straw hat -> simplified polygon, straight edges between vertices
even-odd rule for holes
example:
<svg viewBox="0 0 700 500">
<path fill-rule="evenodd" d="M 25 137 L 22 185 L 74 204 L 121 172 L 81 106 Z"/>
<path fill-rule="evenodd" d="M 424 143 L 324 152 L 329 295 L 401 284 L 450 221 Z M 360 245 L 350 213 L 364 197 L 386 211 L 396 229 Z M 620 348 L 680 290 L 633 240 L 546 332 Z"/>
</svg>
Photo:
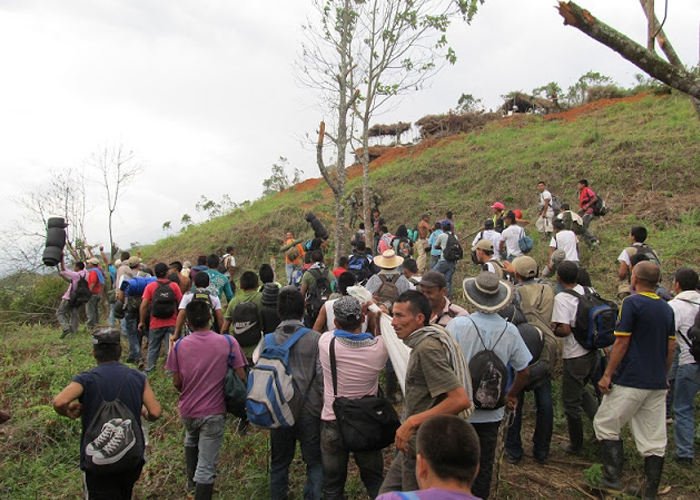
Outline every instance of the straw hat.
<svg viewBox="0 0 700 500">
<path fill-rule="evenodd" d="M 396 268 L 402 264 L 404 260 L 402 257 L 396 255 L 395 251 L 391 249 L 384 251 L 381 255 L 374 258 L 374 263 L 379 267 L 385 269 L 392 269 Z"/>
<path fill-rule="evenodd" d="M 512 302 L 513 296 L 513 289 L 509 284 L 499 279 L 495 274 L 488 272 L 483 272 L 475 278 L 466 278 L 463 283 L 464 294 L 467 301 L 478 311 L 487 314 L 493 314 L 498 312 L 506 307 Z"/>
</svg>

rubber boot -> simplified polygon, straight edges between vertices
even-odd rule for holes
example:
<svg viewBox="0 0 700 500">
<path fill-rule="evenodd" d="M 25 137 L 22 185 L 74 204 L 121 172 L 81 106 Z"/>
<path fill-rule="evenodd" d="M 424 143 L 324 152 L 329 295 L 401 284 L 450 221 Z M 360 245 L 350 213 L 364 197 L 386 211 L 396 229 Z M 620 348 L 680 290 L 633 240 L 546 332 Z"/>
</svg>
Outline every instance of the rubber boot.
<svg viewBox="0 0 700 500">
<path fill-rule="evenodd" d="M 623 458 L 623 444 L 621 440 L 600 440 L 601 450 L 601 455 L 603 463 L 602 480 L 600 489 L 614 494 L 618 494 L 622 492 L 622 483 L 620 478 L 622 470 Z"/>
<path fill-rule="evenodd" d="M 644 464 L 645 478 L 645 482 L 643 500 L 656 500 L 664 463 L 664 457 L 656 456 L 652 455 L 645 458 Z"/>
<path fill-rule="evenodd" d="M 570 441 L 569 445 L 565 449 L 565 453 L 578 456 L 582 455 L 584 433 L 583 428 L 583 423 L 581 419 L 574 419 L 568 418 L 567 421 L 568 430 Z"/>
<path fill-rule="evenodd" d="M 196 486 L 195 500 L 211 500 L 212 498 L 214 488 L 214 484 L 204 484 L 198 483 Z"/>
<path fill-rule="evenodd" d="M 194 496 L 196 485 L 194 478 L 198 460 L 198 447 L 194 446 L 195 447 L 185 447 L 186 470 L 187 472 L 187 493 Z"/>
</svg>

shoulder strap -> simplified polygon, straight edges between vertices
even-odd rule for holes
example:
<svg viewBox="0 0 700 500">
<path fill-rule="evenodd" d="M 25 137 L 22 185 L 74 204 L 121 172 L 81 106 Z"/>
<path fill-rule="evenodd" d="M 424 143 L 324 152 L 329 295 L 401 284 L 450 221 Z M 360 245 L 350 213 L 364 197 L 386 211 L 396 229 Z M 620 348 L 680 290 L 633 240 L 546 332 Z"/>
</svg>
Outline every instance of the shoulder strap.
<svg viewBox="0 0 700 500">
<path fill-rule="evenodd" d="M 224 336 L 227 340 L 229 344 L 229 353 L 227 361 L 227 365 L 232 368 L 233 366 L 233 360 L 235 359 L 235 355 L 232 350 L 232 340 L 230 335 L 224 335 Z"/>
<path fill-rule="evenodd" d="M 301 327 L 289 338 L 285 342 L 282 346 L 288 350 L 292 348 L 300 338 L 310 331 L 311 328 Z M 267 334 L 266 337 L 269 335 L 275 335 L 273 334 Z"/>
<path fill-rule="evenodd" d="M 485 350 L 493 351 L 503 336 L 508 325 L 508 321 L 505 321 L 505 325 L 503 330 L 498 338 L 491 348 L 489 348 L 486 346 L 482 336 L 476 324 L 473 319 L 469 317 L 470 320 L 474 326 Z"/>
<path fill-rule="evenodd" d="M 566 293 L 575 297 L 579 299 L 582 298 L 582 295 L 572 289 L 565 289 L 561 291 L 564 293 Z"/>
<path fill-rule="evenodd" d="M 330 364 L 332 379 L 333 387 L 333 391 L 334 397 L 337 397 L 337 369 L 335 351 L 335 346 L 336 338 L 334 334 L 331 340 L 329 348 Z"/>
</svg>

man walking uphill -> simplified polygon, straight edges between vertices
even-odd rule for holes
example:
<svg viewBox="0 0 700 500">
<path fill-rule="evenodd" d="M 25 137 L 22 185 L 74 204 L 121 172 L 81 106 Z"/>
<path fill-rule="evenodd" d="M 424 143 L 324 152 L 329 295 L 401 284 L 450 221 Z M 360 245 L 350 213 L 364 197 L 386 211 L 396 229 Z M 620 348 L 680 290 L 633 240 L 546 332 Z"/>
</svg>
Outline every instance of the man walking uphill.
<svg viewBox="0 0 700 500">
<path fill-rule="evenodd" d="M 146 321 L 150 310 L 150 318 L 148 338 L 148 347 L 146 375 L 155 369 L 163 340 L 174 334 L 177 317 L 177 306 L 183 297 L 178 284 L 167 280 L 166 275 L 168 271 L 168 265 L 160 261 L 155 267 L 154 271 L 157 280 L 147 285 L 143 293 L 140 309 L 140 320 L 138 326 L 138 330 L 144 330 L 146 326 Z"/>
<path fill-rule="evenodd" d="M 603 466 L 602 490 L 619 493 L 622 489 L 621 475 L 623 459 L 622 427 L 629 422 L 638 450 L 644 458 L 645 485 L 643 495 L 644 500 L 656 499 L 662 472 L 667 441 L 665 407 L 668 370 L 672 362 L 675 345 L 674 313 L 670 306 L 654 292 L 660 273 L 659 267 L 647 260 L 633 267 L 632 284 L 637 293 L 623 300 L 615 333 L 616 338 L 608 364 L 598 384 L 604 395 L 601 405 L 594 419 L 594 431 L 600 443 Z"/>
</svg>

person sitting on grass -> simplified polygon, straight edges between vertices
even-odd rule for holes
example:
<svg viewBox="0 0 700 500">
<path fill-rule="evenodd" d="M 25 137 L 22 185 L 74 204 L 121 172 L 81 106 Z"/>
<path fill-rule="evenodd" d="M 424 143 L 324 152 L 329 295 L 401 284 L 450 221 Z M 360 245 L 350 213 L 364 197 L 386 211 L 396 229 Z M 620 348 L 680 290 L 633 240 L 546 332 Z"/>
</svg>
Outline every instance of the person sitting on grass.
<svg viewBox="0 0 700 500">
<path fill-rule="evenodd" d="M 416 476 L 420 490 L 406 493 L 402 492 L 391 492 L 380 495 L 376 500 L 480 500 L 471 494 L 471 488 L 479 467 L 480 448 L 479 439 L 472 425 L 461 418 L 451 415 L 439 415 L 429 419 L 420 426 L 417 437 Z"/>
</svg>

